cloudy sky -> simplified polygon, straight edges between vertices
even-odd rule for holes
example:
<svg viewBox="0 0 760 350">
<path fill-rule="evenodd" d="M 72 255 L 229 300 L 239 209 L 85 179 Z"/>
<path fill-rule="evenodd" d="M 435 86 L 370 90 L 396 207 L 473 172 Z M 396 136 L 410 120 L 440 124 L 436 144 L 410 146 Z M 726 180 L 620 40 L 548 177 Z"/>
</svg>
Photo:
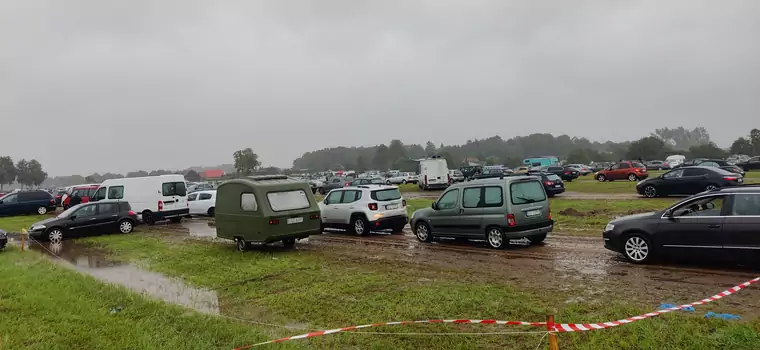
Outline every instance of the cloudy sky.
<svg viewBox="0 0 760 350">
<path fill-rule="evenodd" d="M 287 166 L 303 152 L 338 145 L 372 145 L 398 138 L 407 143 L 457 143 L 498 134 L 505 138 L 537 132 L 583 136 L 596 140 L 632 140 L 662 126 L 705 126 L 719 145 L 728 146 L 732 140 L 760 124 L 760 1 L 614 1 L 402 0 L 398 1 L 316 0 L 221 1 L 189 0 L 1 0 L 0 9 L 0 155 L 40 159 L 50 175 L 163 168 L 174 169 L 231 162 L 234 150 L 250 146 L 266 165 Z"/>
</svg>

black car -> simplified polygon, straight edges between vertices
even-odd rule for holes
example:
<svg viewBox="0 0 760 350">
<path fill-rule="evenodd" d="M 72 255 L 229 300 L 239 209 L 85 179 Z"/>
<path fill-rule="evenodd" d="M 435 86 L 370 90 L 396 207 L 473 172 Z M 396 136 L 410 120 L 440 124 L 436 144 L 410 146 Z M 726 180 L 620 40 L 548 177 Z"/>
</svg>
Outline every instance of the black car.
<svg viewBox="0 0 760 350">
<path fill-rule="evenodd" d="M 4 230 L 0 229 L 0 250 L 4 248 L 7 244 L 8 241 L 6 232 Z"/>
<path fill-rule="evenodd" d="M 745 175 L 745 171 L 739 167 L 731 164 L 724 160 L 712 159 L 706 159 L 699 162 L 695 165 L 700 166 L 715 167 L 720 168 L 729 172 L 739 174 L 743 176 Z"/>
<path fill-rule="evenodd" d="M 696 158 L 688 160 L 687 160 L 675 167 L 674 168 L 686 167 L 691 166 L 696 166 L 700 163 L 706 160 L 706 158 Z"/>
<path fill-rule="evenodd" d="M 546 170 L 546 172 L 555 174 L 565 181 L 570 182 L 580 176 L 580 172 L 576 169 L 570 167 L 554 166 L 549 166 Z"/>
<path fill-rule="evenodd" d="M 736 163 L 736 165 L 746 171 L 756 170 L 760 170 L 760 156 L 755 156 L 743 162 Z"/>
<path fill-rule="evenodd" d="M 67 237 L 107 233 L 130 233 L 138 223 L 137 213 L 133 212 L 128 202 L 118 201 L 100 201 L 85 203 L 73 206 L 55 217 L 35 223 L 29 228 L 29 235 L 36 239 L 47 239 L 51 241 L 60 241 Z"/>
<path fill-rule="evenodd" d="M 51 194 L 45 191 L 38 190 L 36 191 L 22 191 L 10 193 L 0 198 L 0 216 L 8 216 L 32 214 L 36 214 L 43 215 L 56 209 L 55 200 Z"/>
<path fill-rule="evenodd" d="M 475 175 L 476 174 L 482 172 L 483 168 L 480 166 L 464 166 L 466 167 L 462 167 L 459 169 L 465 178 L 466 179 L 472 179 Z"/>
<path fill-rule="evenodd" d="M 683 200 L 661 211 L 628 216 L 611 221 L 605 228 L 603 234 L 605 248 L 621 253 L 630 261 L 637 263 L 644 263 L 658 256 L 680 253 L 690 253 L 696 256 L 715 255 L 754 259 L 760 256 L 760 236 L 757 229 L 760 225 L 760 187 L 752 186 L 744 186 L 703 192 Z"/>
<path fill-rule="evenodd" d="M 492 178 L 497 178 L 510 175 L 508 171 L 507 173 L 504 169 L 498 168 L 491 168 L 489 169 L 484 169 L 480 172 L 473 175 L 470 179 L 474 180 Z"/>
<path fill-rule="evenodd" d="M 696 167 L 680 167 L 670 171 L 662 175 L 641 181 L 635 186 L 638 193 L 650 198 L 661 196 L 674 195 L 692 195 L 703 191 L 707 191 L 725 187 L 739 186 L 743 184 L 743 178 L 741 175 L 729 172 L 719 168 L 698 166 Z"/>
<path fill-rule="evenodd" d="M 562 179 L 557 175 L 552 173 L 532 171 L 530 171 L 526 174 L 520 174 L 525 175 L 536 176 L 540 178 L 546 192 L 549 197 L 552 197 L 558 194 L 565 192 L 564 183 Z"/>
</svg>

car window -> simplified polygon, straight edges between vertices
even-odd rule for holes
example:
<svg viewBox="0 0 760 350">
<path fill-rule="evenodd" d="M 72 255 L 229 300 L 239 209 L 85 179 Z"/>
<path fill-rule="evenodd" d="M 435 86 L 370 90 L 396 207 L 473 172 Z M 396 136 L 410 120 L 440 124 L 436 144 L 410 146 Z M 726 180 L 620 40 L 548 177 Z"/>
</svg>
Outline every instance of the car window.
<svg viewBox="0 0 760 350">
<path fill-rule="evenodd" d="M 123 199 L 124 186 L 112 186 L 108 188 L 108 198 L 111 199 Z"/>
<path fill-rule="evenodd" d="M 79 218 L 93 216 L 97 214 L 97 206 L 95 205 L 87 205 L 74 212 L 73 215 L 76 215 L 78 219 Z"/>
<path fill-rule="evenodd" d="M 738 194 L 733 196 L 734 200 L 732 209 L 730 215 L 737 216 L 760 216 L 760 195 L 756 194 Z"/>
<path fill-rule="evenodd" d="M 667 173 L 662 176 L 667 179 L 672 179 L 681 178 L 683 175 L 683 169 L 678 169 Z"/>
<path fill-rule="evenodd" d="M 162 184 L 162 196 L 186 196 L 187 194 L 186 186 L 184 182 L 168 182 Z"/>
<path fill-rule="evenodd" d="M 543 186 L 542 184 L 536 181 L 523 181 L 510 184 L 511 202 L 516 205 L 544 201 L 546 198 Z"/>
<path fill-rule="evenodd" d="M 102 187 L 97 190 L 93 198 L 94 201 L 105 199 L 106 191 L 106 187 Z"/>
<path fill-rule="evenodd" d="M 379 178 L 374 178 L 376 179 L 372 179 L 371 182 L 373 184 L 383 184 L 383 180 Z"/>
<path fill-rule="evenodd" d="M 99 215 L 113 214 L 117 214 L 119 211 L 118 203 L 101 203 L 99 204 L 98 205 Z"/>
<path fill-rule="evenodd" d="M 257 204 L 255 196 L 253 193 L 242 193 L 241 196 L 241 209 L 244 211 L 257 211 Z"/>
<path fill-rule="evenodd" d="M 707 170 L 698 168 L 686 168 L 688 169 L 684 169 L 683 177 L 696 176 L 700 176 L 706 174 L 707 174 Z"/>
<path fill-rule="evenodd" d="M 361 195 L 361 191 L 356 191 L 350 190 L 352 191 L 344 191 L 344 194 L 341 201 L 342 204 L 352 203 L 360 199 Z"/>
<path fill-rule="evenodd" d="M 198 195 L 198 200 L 210 200 L 212 197 L 212 195 L 208 193 L 202 193 Z"/>
<path fill-rule="evenodd" d="M 642 164 L 637 162 L 633 163 L 632 162 L 633 167 L 637 168 L 641 168 L 646 167 Z"/>
<path fill-rule="evenodd" d="M 327 199 L 329 204 L 339 204 L 344 191 L 333 191 L 327 196 L 326 200 Z"/>
<path fill-rule="evenodd" d="M 438 209 L 452 209 L 457 207 L 459 192 L 458 188 L 447 192 L 442 195 L 438 201 Z"/>
<path fill-rule="evenodd" d="M 372 191 L 370 195 L 373 200 L 380 201 L 391 201 L 401 199 L 401 194 L 398 188 L 392 188 L 390 189 L 386 189 L 382 190 Z"/>
<path fill-rule="evenodd" d="M 475 208 L 479 206 L 481 198 L 482 187 L 476 187 L 472 188 L 467 188 L 463 190 L 463 199 L 462 197 L 463 202 L 462 206 L 465 208 Z"/>
<path fill-rule="evenodd" d="M 621 163 L 620 165 L 619 163 L 619 168 L 622 169 L 626 169 L 630 168 L 630 165 L 626 163 Z"/>
<path fill-rule="evenodd" d="M 490 187 L 485 187 L 484 204 L 485 207 L 501 207 L 503 204 L 503 191 L 501 187 L 497 186 L 488 186 Z"/>
<path fill-rule="evenodd" d="M 704 162 L 699 164 L 700 166 L 713 167 L 719 167 L 720 165 L 718 163 L 714 162 Z"/>
<path fill-rule="evenodd" d="M 709 216 L 720 216 L 722 211 L 724 200 L 724 196 L 713 196 L 699 199 L 685 203 L 676 208 L 673 212 L 673 217 L 686 217 Z"/>
<path fill-rule="evenodd" d="M 195 201 L 198 195 L 197 193 L 193 193 L 188 196 L 188 201 Z"/>
<path fill-rule="evenodd" d="M 340 179 L 335 178 L 330 181 L 333 183 L 339 183 L 340 181 Z"/>
<path fill-rule="evenodd" d="M 545 175 L 547 176 L 545 177 L 550 181 L 558 181 L 562 179 L 558 176 L 559 175 L 554 174 Z"/>
<path fill-rule="evenodd" d="M 2 198 L 3 203 L 6 204 L 17 203 L 18 199 L 18 198 L 16 194 L 10 194 L 12 195 L 8 195 Z"/>
<path fill-rule="evenodd" d="M 275 212 L 294 210 L 309 208 L 311 205 L 305 191 L 301 190 L 290 190 L 292 191 L 272 192 L 267 193 L 267 197 L 271 210 Z"/>
<path fill-rule="evenodd" d="M 620 168 L 621 167 L 620 164 L 616 164 L 614 165 L 609 169 L 612 170 L 616 170 Z"/>
</svg>

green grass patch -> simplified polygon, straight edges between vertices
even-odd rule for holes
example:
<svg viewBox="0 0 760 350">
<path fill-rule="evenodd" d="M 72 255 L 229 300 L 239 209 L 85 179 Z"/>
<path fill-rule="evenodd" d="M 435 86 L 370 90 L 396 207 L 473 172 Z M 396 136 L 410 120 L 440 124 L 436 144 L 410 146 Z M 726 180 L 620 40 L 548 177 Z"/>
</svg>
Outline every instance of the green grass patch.
<svg viewBox="0 0 760 350">
<path fill-rule="evenodd" d="M 411 192 L 422 192 L 422 189 L 420 189 L 418 184 L 413 184 L 409 183 L 407 184 L 402 184 L 398 185 L 399 188 L 402 193 Z"/>
<path fill-rule="evenodd" d="M 52 217 L 51 215 L 28 215 L 24 216 L 0 217 L 0 228 L 8 232 L 19 232 L 23 229 L 29 229 L 30 226 L 35 223 L 46 219 Z"/>
</svg>

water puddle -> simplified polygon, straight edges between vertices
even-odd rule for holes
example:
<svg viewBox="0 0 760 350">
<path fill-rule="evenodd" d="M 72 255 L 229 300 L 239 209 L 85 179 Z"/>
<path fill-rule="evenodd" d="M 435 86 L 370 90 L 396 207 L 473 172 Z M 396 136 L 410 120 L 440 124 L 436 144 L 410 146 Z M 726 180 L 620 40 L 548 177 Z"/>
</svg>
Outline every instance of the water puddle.
<svg viewBox="0 0 760 350">
<path fill-rule="evenodd" d="M 194 237 L 201 237 L 216 238 L 216 229 L 213 221 L 203 220 L 184 220 L 180 225 L 183 230 L 187 230 L 189 236 Z"/>
<path fill-rule="evenodd" d="M 170 278 L 158 273 L 149 271 L 132 264 L 119 262 L 108 259 L 103 252 L 95 248 L 77 244 L 71 241 L 66 241 L 59 243 L 40 242 L 29 246 L 33 249 L 51 257 L 63 265 L 94 277 L 104 282 L 122 285 L 141 294 L 175 304 L 191 308 L 203 313 L 214 314 L 220 314 L 220 304 L 216 291 L 201 289 L 189 286 L 179 279 Z"/>
</svg>

